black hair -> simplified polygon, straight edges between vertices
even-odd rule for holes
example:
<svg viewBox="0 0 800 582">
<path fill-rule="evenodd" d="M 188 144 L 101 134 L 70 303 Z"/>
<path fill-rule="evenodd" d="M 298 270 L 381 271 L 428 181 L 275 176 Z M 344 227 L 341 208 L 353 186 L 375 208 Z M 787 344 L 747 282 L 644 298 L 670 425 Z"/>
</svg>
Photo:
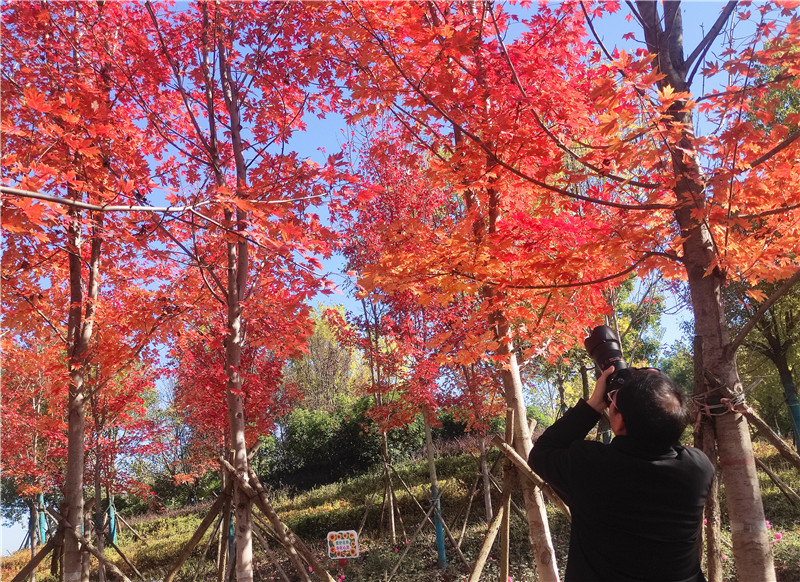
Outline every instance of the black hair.
<svg viewBox="0 0 800 582">
<path fill-rule="evenodd" d="M 626 376 L 624 384 L 620 387 L 615 399 L 615 404 L 624 421 L 627 435 L 634 439 L 651 443 L 656 446 L 667 447 L 677 442 L 689 422 L 689 413 L 685 394 L 665 373 L 653 368 L 636 369 L 632 368 Z"/>
</svg>

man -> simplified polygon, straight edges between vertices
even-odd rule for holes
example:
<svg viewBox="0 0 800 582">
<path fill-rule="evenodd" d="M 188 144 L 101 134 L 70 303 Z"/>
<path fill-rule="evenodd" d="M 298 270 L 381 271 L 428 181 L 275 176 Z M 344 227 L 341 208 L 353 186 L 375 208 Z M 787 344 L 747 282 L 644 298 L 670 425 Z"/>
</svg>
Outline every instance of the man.
<svg viewBox="0 0 800 582">
<path fill-rule="evenodd" d="M 704 506 L 714 472 L 712 464 L 702 451 L 677 444 L 689 420 L 685 397 L 668 376 L 657 370 L 628 368 L 618 372 L 608 395 L 606 381 L 615 368 L 611 365 L 598 379 L 592 395 L 587 402 L 582 399 L 538 438 L 530 454 L 529 465 L 559 492 L 570 507 L 572 515 L 571 534 L 565 582 L 697 582 L 705 580 L 700 567 L 701 526 Z M 607 406 L 614 438 L 610 444 L 584 440 Z"/>
</svg>

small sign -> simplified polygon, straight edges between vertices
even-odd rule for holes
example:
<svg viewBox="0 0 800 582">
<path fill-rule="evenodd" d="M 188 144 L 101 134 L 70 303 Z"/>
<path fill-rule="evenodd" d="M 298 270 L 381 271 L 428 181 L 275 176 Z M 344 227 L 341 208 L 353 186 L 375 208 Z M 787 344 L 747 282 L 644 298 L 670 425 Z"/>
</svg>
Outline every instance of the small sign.
<svg viewBox="0 0 800 582">
<path fill-rule="evenodd" d="M 332 531 L 327 534 L 328 557 L 332 559 L 340 558 L 338 559 L 355 558 L 359 556 L 358 533 L 353 530 L 348 530 L 344 531 Z"/>
</svg>

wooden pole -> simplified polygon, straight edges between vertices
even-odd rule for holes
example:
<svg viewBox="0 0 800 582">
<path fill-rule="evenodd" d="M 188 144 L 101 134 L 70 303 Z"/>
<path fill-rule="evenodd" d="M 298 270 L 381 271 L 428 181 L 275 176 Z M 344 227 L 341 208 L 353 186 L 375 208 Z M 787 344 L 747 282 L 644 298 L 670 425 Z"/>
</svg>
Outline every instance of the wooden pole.
<svg viewBox="0 0 800 582">
<path fill-rule="evenodd" d="M 507 582 L 509 570 L 510 526 L 510 505 L 511 499 L 509 495 L 502 509 L 503 513 L 499 532 L 501 544 L 501 552 L 499 565 L 500 569 L 499 582 Z M 513 484 L 516 477 L 513 464 L 506 456 L 503 465 L 503 480 L 502 491 L 509 491 L 513 490 Z M 515 420 L 514 415 L 514 409 L 507 408 L 506 420 L 505 439 L 506 443 L 513 449 L 513 438 L 514 434 L 513 425 Z"/>
<path fill-rule="evenodd" d="M 218 514 L 228 496 L 223 493 L 214 502 L 200 525 L 194 533 L 179 555 L 177 559 L 164 579 L 164 582 L 171 582 L 202 538 L 208 528 Z"/>
<path fill-rule="evenodd" d="M 145 577 L 127 557 L 118 546 L 115 542 L 109 540 L 109 543 L 111 546 L 118 554 L 128 566 L 136 575 L 139 579 L 144 581 Z"/>
<path fill-rule="evenodd" d="M 474 497 L 481 479 L 481 475 L 477 474 L 467 499 L 468 499 L 465 515 L 461 530 L 458 539 L 458 545 L 459 549 L 464 538 L 466 529 L 468 522 Z M 458 514 L 454 520 L 455 523 L 460 517 L 461 511 L 460 509 Z"/>
<path fill-rule="evenodd" d="M 800 455 L 769 426 L 755 411 L 748 407 L 741 413 L 747 418 L 748 422 L 756 428 L 759 434 L 763 436 L 777 449 L 780 454 L 798 470 L 800 470 Z"/>
<path fill-rule="evenodd" d="M 92 554 L 95 558 L 124 582 L 131 582 L 129 578 L 112 562 L 101 553 L 95 546 L 91 544 L 89 540 L 82 535 L 77 533 L 77 531 L 68 521 L 58 514 L 52 509 L 46 511 L 48 511 L 59 523 L 65 530 L 70 535 L 74 536 L 77 542 L 87 551 Z"/>
<path fill-rule="evenodd" d="M 137 538 L 141 541 L 146 541 L 143 536 L 136 531 L 125 519 L 121 514 L 117 512 L 116 515 L 117 519 L 121 521 L 135 536 Z"/>
<path fill-rule="evenodd" d="M 411 547 L 411 543 L 414 541 L 421 531 L 423 526 L 427 523 L 431 522 L 431 517 L 430 517 L 434 510 L 434 505 L 431 505 L 423 520 L 420 523 L 402 553 L 399 559 L 386 579 L 386 582 L 390 582 L 399 568 Z"/>
<path fill-rule="evenodd" d="M 571 514 L 569 508 L 556 492 L 540 477 L 532 471 L 525 460 L 513 449 L 496 434 L 492 441 L 494 445 L 498 447 L 503 454 L 510 459 L 521 475 L 539 487 L 547 498 L 561 511 L 571 520 Z"/>
<path fill-rule="evenodd" d="M 281 566 L 274 552 L 270 549 L 266 539 L 261 532 L 259 526 L 254 529 L 254 534 L 261 544 L 267 556 L 271 562 L 276 568 L 281 578 L 285 582 L 291 582 L 287 575 Z"/>
<path fill-rule="evenodd" d="M 308 563 L 314 576 L 325 582 L 336 582 L 330 574 L 318 561 L 314 555 L 297 536 L 282 523 L 274 509 L 269 502 L 265 490 L 252 469 L 249 470 L 250 483 L 245 483 L 233 470 L 233 466 L 221 457 L 219 461 L 236 480 L 238 484 L 248 496 L 254 499 L 255 503 L 268 519 L 296 568 L 300 567 L 298 575 L 304 580 L 308 580 L 308 576 L 301 560 L 300 555 Z"/>
<path fill-rule="evenodd" d="M 800 496 L 785 482 L 776 474 L 762 461 L 756 457 L 755 460 L 759 468 L 765 472 L 778 487 L 789 500 L 792 503 L 796 506 L 800 507 Z"/>
<path fill-rule="evenodd" d="M 706 558 L 706 565 L 708 582 L 723 582 L 723 570 L 721 558 L 721 516 L 719 498 L 719 478 L 716 469 L 718 459 L 716 445 L 716 438 L 713 418 L 702 414 L 698 417 L 695 429 L 695 446 L 703 451 L 715 467 L 714 475 L 704 508 L 704 521 L 703 532 L 705 536 Z M 703 336 L 695 336 L 693 343 L 693 392 L 694 396 L 706 394 L 707 390 L 703 360 Z"/>
<path fill-rule="evenodd" d="M 235 486 L 228 473 L 222 470 L 222 481 L 224 489 L 228 494 L 226 497 L 221 509 L 222 513 L 222 523 L 219 534 L 218 543 L 218 549 L 216 565 L 217 569 L 217 574 L 216 578 L 217 582 L 224 582 L 224 578 L 227 570 L 227 564 L 231 560 L 230 551 L 230 542 L 229 538 L 231 521 L 231 507 L 233 500 L 233 493 Z M 233 452 L 230 457 L 233 458 Z"/>
<path fill-rule="evenodd" d="M 455 548 L 457 553 L 465 565 L 470 566 L 460 549 L 460 545 L 453 535 L 452 532 L 446 522 L 442 519 L 441 524 L 448 538 Z M 421 504 L 418 501 L 408 485 L 396 471 L 393 467 L 392 469 L 396 476 L 404 487 L 410 497 L 424 515 L 430 515 L 430 513 L 425 511 Z M 434 525 L 433 521 L 429 518 L 430 525 Z"/>
<path fill-rule="evenodd" d="M 484 567 L 490 552 L 493 543 L 501 526 L 502 517 L 505 512 L 504 508 L 506 507 L 507 500 L 510 498 L 511 492 L 510 488 L 503 491 L 498 508 L 494 515 L 493 519 L 488 526 L 487 533 L 482 546 L 467 582 L 479 582 Z"/>
<path fill-rule="evenodd" d="M 57 535 L 53 535 L 50 539 L 20 571 L 12 580 L 11 582 L 23 582 L 34 572 L 36 568 L 49 553 L 53 550 L 57 543 Z M 59 530 L 60 533 L 63 530 Z"/>
<path fill-rule="evenodd" d="M 195 573 L 192 579 L 192 582 L 196 582 L 199 574 L 203 561 L 207 555 L 212 543 L 217 536 L 220 526 L 222 522 L 222 516 L 218 515 L 213 529 L 209 536 L 197 565 L 195 569 Z"/>
</svg>

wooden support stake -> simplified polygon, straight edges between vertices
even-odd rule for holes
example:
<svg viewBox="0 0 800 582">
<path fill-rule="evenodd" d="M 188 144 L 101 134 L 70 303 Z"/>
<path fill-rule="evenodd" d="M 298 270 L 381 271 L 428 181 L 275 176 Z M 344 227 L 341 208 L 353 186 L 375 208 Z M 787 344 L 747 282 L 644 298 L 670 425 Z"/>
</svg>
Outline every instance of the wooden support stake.
<svg viewBox="0 0 800 582">
<path fill-rule="evenodd" d="M 209 536 L 197 565 L 195 569 L 195 573 L 192 579 L 192 582 L 196 582 L 199 574 L 203 561 L 207 555 L 210 548 L 218 533 L 222 520 L 222 516 L 218 515 L 213 529 Z"/>
<path fill-rule="evenodd" d="M 261 532 L 259 527 L 255 527 L 253 531 L 263 548 L 271 563 L 275 566 L 284 582 L 291 582 L 287 575 L 280 564 L 274 552 L 270 549 L 266 539 Z"/>
<path fill-rule="evenodd" d="M 404 559 L 410 549 L 413 542 L 419 534 L 425 524 L 431 522 L 431 518 L 430 517 L 434 510 L 435 506 L 432 503 L 431 506 L 424 518 L 420 523 L 405 548 L 397 562 L 388 576 L 385 582 L 390 582 L 396 573 Z"/>
<path fill-rule="evenodd" d="M 34 572 L 36 568 L 53 549 L 57 543 L 55 534 L 31 559 L 10 582 L 23 582 L 28 579 L 30 575 Z"/>
<path fill-rule="evenodd" d="M 498 580 L 502 582 L 507 582 L 509 575 L 510 531 L 510 511 L 511 497 L 509 495 L 502 509 L 503 513 L 499 532 L 500 536 L 501 553 L 499 564 L 500 572 Z M 513 463 L 505 456 L 503 464 L 503 480 L 502 491 L 512 491 L 516 476 Z M 514 410 L 511 408 L 507 408 L 505 434 L 505 443 L 513 449 Z"/>
<path fill-rule="evenodd" d="M 231 559 L 229 548 L 230 548 L 229 536 L 231 515 L 231 506 L 233 501 L 234 489 L 233 480 L 223 471 L 222 473 L 223 477 L 222 481 L 224 489 L 227 493 L 226 497 L 221 509 L 222 515 L 222 522 L 217 543 L 216 571 L 216 578 L 217 582 L 224 582 L 228 564 Z M 231 451 L 231 458 L 234 456 Z"/>
<path fill-rule="evenodd" d="M 789 500 L 791 502 L 796 506 L 800 507 L 800 496 L 786 483 L 765 464 L 761 460 L 756 457 L 755 459 L 758 467 L 764 471 L 778 487 Z"/>
<path fill-rule="evenodd" d="M 755 426 L 759 433 L 763 436 L 778 450 L 778 452 L 800 472 L 800 455 L 795 451 L 778 435 L 775 432 L 754 410 L 748 408 L 742 412 L 749 422 L 749 423 Z"/>
<path fill-rule="evenodd" d="M 441 519 L 442 526 L 450 541 L 459 556 L 464 564 L 469 568 L 469 563 L 463 555 L 458 542 L 454 537 L 450 529 L 444 519 Z M 392 466 L 392 469 L 399 480 L 404 487 L 411 498 L 423 514 L 430 516 L 430 511 L 426 512 L 414 495 L 407 483 L 402 478 Z M 429 516 L 427 521 L 433 526 L 435 524 Z"/>
<path fill-rule="evenodd" d="M 528 479 L 541 489 L 545 496 L 561 511 L 571 520 L 571 514 L 569 508 L 556 492 L 540 477 L 532 471 L 525 460 L 512 448 L 497 435 L 492 440 L 493 444 L 499 448 L 502 453 L 511 460 L 521 475 Z"/>
<path fill-rule="evenodd" d="M 146 542 L 143 536 L 136 531 L 124 518 L 118 511 L 116 514 L 116 518 L 120 520 L 134 535 L 137 538 L 141 541 Z"/>
<path fill-rule="evenodd" d="M 189 541 L 184 547 L 173 566 L 165 577 L 163 582 L 171 582 L 202 538 L 208 528 L 218 514 L 228 496 L 222 493 L 212 505 L 207 514 Z"/>
<path fill-rule="evenodd" d="M 511 488 L 507 488 L 503 492 L 497 509 L 493 518 L 488 527 L 485 539 L 467 582 L 479 582 L 493 543 L 500 528 L 507 500 L 511 497 Z"/>
<path fill-rule="evenodd" d="M 476 493 L 481 478 L 481 474 L 477 474 L 470 492 L 468 496 L 468 502 L 466 506 L 466 510 L 464 519 L 458 540 L 458 545 L 459 549 L 464 538 L 471 510 L 472 503 Z M 461 514 L 461 509 L 454 520 L 454 522 L 457 521 Z"/>
<path fill-rule="evenodd" d="M 142 574 L 136 567 L 127 557 L 121 550 L 115 542 L 108 540 L 108 542 L 110 545 L 118 554 L 128 566 L 136 575 L 139 579 L 144 581 L 146 579 Z"/>
<path fill-rule="evenodd" d="M 111 561 L 82 535 L 78 534 L 72 526 L 65 519 L 52 509 L 47 510 L 58 522 L 60 526 L 67 532 L 78 540 L 85 549 L 90 553 L 102 564 L 111 571 L 124 582 L 131 582 L 129 578 Z"/>
<path fill-rule="evenodd" d="M 335 582 L 328 570 L 318 561 L 314 555 L 298 536 L 293 533 L 280 519 L 268 500 L 266 492 L 254 471 L 250 468 L 249 475 L 255 497 L 256 504 L 269 520 L 273 528 L 286 548 L 290 558 L 294 555 L 303 559 L 310 567 L 314 576 L 324 582 Z M 307 573 L 304 569 L 300 575 L 308 578 Z M 302 562 L 298 559 L 297 563 L 302 567 Z"/>
</svg>

